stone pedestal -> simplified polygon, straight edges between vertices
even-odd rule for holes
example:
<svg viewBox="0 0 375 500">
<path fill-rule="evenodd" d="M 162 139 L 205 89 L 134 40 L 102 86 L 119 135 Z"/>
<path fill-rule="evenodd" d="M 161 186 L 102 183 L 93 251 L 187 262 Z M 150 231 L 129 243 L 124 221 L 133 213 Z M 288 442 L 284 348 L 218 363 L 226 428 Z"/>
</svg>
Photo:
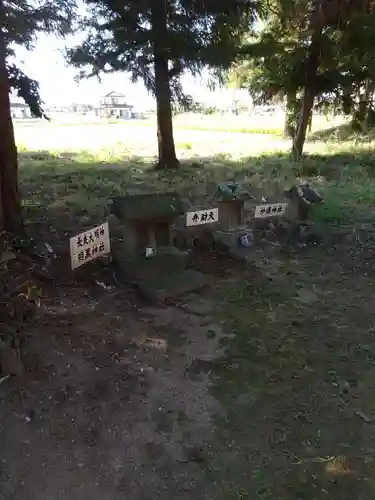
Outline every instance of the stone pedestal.
<svg viewBox="0 0 375 500">
<path fill-rule="evenodd" d="M 120 279 L 132 284 L 137 287 L 141 294 L 153 301 L 161 301 L 170 298 L 176 297 L 199 289 L 207 284 L 207 279 L 203 274 L 186 268 L 189 258 L 188 252 L 181 252 L 173 247 L 162 249 L 158 248 L 158 253 L 149 257 L 142 256 L 128 257 L 122 249 L 121 243 L 117 243 L 112 251 L 113 255 L 113 260 L 118 272 Z"/>
</svg>

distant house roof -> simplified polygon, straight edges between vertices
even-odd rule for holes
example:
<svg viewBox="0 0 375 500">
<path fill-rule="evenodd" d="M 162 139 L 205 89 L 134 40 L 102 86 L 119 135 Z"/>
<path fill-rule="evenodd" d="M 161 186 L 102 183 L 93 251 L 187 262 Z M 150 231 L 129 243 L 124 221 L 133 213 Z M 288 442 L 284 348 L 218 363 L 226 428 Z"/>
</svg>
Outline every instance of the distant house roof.
<svg viewBox="0 0 375 500">
<path fill-rule="evenodd" d="M 114 108 L 124 108 L 131 109 L 135 107 L 131 105 L 124 102 L 124 100 L 126 97 L 125 95 L 118 92 L 112 91 L 102 97 L 101 100 L 101 107 Z M 104 100 L 108 98 L 114 98 L 114 99 L 118 98 L 122 100 L 123 102 L 116 103 L 103 103 L 103 99 Z"/>
<path fill-rule="evenodd" d="M 124 94 L 114 91 L 113 91 L 109 92 L 110 93 L 104 95 L 103 97 L 121 97 L 125 98 L 126 96 Z"/>
<path fill-rule="evenodd" d="M 158 193 L 153 194 L 145 194 L 124 196 L 120 196 L 113 199 L 112 212 L 120 221 L 131 220 L 148 220 L 152 219 L 173 217 L 181 215 L 185 213 L 185 208 L 181 199 L 178 193 Z"/>
</svg>

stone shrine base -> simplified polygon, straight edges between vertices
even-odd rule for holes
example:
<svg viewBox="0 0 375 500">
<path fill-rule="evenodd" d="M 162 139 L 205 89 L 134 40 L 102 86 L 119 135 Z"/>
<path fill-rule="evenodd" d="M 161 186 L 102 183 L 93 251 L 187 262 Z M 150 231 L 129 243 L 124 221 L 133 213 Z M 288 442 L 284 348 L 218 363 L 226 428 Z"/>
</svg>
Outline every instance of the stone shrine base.
<svg viewBox="0 0 375 500">
<path fill-rule="evenodd" d="M 188 254 L 185 252 L 179 252 L 176 248 L 168 249 L 164 249 L 160 253 L 148 258 L 142 256 L 132 257 L 125 257 L 120 245 L 116 249 L 113 253 L 113 260 L 119 274 L 120 279 L 130 283 L 137 287 L 142 295 L 153 301 L 161 301 L 186 294 L 199 289 L 206 285 L 209 282 L 203 274 L 191 269 L 186 269 Z"/>
</svg>

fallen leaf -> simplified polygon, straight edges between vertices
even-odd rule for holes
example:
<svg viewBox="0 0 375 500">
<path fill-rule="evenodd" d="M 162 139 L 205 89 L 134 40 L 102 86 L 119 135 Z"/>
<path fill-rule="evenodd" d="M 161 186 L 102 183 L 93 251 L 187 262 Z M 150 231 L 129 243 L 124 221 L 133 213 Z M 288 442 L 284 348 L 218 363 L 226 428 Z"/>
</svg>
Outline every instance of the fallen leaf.
<svg viewBox="0 0 375 500">
<path fill-rule="evenodd" d="M 104 283 L 100 281 L 96 281 L 96 284 L 102 288 L 107 291 L 109 291 L 113 288 L 111 286 L 107 285 Z"/>
<path fill-rule="evenodd" d="M 357 413 L 356 411 L 356 415 L 360 416 L 366 423 L 371 423 L 372 421 L 372 419 L 363 412 L 362 411 L 358 411 Z"/>
<path fill-rule="evenodd" d="M 144 346 L 146 347 L 155 348 L 159 350 L 166 350 L 167 348 L 167 342 L 163 339 L 149 338 L 145 341 Z"/>
</svg>

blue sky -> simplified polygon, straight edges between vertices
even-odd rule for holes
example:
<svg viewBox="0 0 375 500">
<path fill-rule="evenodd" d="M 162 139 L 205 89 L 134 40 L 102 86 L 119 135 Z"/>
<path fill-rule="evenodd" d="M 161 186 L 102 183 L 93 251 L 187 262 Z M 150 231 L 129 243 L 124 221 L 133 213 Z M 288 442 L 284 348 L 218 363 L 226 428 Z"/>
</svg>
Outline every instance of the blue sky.
<svg viewBox="0 0 375 500">
<path fill-rule="evenodd" d="M 43 100 L 48 104 L 63 104 L 75 102 L 89 103 L 98 101 L 100 96 L 114 90 L 122 93 L 128 96 L 130 101 L 142 108 L 151 106 L 154 100 L 147 92 L 142 83 L 132 84 L 126 74 L 119 73 L 111 75 L 104 75 L 101 84 L 94 78 L 76 84 L 74 80 L 77 70 L 66 65 L 62 52 L 66 45 L 71 46 L 78 41 L 77 37 L 71 37 L 64 41 L 53 36 L 47 35 L 41 35 L 36 42 L 35 48 L 31 51 L 21 48 L 16 49 L 16 57 L 18 62 L 22 61 L 21 65 L 27 75 L 35 79 L 39 82 Z M 183 80 L 184 89 L 198 100 L 207 100 L 210 94 L 204 82 L 187 75 Z"/>
</svg>

